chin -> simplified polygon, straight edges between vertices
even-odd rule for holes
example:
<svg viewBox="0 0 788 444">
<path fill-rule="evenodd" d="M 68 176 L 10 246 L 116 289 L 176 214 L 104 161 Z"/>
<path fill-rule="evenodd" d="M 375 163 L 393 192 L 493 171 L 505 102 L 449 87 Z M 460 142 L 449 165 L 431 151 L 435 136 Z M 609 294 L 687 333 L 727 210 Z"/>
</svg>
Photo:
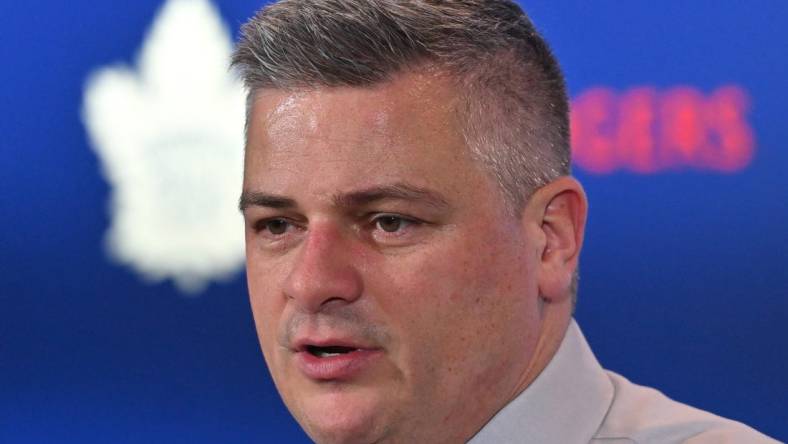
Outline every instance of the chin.
<svg viewBox="0 0 788 444">
<path fill-rule="evenodd" d="M 314 394 L 299 402 L 300 411 L 293 410 L 294 415 L 301 426 L 314 441 L 319 444 L 368 444 L 372 442 L 380 442 L 386 434 L 387 413 L 382 401 L 383 397 L 378 394 L 359 392 L 355 390 L 337 387 L 330 390 Z"/>
</svg>

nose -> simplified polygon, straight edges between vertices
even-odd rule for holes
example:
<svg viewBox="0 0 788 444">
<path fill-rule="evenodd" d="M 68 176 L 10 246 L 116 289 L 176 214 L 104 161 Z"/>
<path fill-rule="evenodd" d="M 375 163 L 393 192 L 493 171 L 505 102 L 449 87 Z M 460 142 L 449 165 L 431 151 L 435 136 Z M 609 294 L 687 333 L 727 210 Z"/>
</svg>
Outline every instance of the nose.
<svg viewBox="0 0 788 444">
<path fill-rule="evenodd" d="M 355 257 L 351 248 L 352 239 L 346 238 L 340 230 L 326 224 L 314 224 L 308 230 L 307 235 L 296 254 L 294 261 L 284 284 L 284 294 L 303 311 L 313 313 L 320 311 L 330 304 L 340 303 L 347 304 L 352 303 L 360 297 L 363 291 L 363 282 L 358 269 L 355 265 L 360 258 Z"/>
</svg>

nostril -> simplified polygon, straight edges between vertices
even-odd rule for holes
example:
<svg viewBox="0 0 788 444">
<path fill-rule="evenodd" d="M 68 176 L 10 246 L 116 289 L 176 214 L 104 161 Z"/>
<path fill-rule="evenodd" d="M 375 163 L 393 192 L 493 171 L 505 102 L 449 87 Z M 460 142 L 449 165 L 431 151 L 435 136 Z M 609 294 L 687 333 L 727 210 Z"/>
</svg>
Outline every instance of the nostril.
<svg viewBox="0 0 788 444">
<path fill-rule="evenodd" d="M 322 302 L 322 307 L 326 309 L 326 306 L 330 306 L 336 304 L 340 304 L 344 305 L 348 301 L 340 297 L 331 297 Z"/>
</svg>

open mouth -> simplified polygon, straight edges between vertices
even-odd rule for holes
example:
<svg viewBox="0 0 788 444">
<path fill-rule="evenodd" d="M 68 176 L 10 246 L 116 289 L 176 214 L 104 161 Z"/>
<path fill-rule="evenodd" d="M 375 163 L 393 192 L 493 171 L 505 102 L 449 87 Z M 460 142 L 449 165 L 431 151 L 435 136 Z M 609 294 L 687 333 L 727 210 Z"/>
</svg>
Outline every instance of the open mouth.
<svg viewBox="0 0 788 444">
<path fill-rule="evenodd" d="M 316 346 L 310 345 L 306 347 L 306 351 L 312 355 L 319 358 L 323 358 L 337 356 L 342 355 L 356 351 L 358 349 L 350 347 L 340 346 Z"/>
<path fill-rule="evenodd" d="M 360 375 L 364 370 L 369 368 L 383 356 L 382 349 L 358 345 L 351 342 L 341 342 L 338 340 L 330 342 L 326 341 L 319 345 L 303 343 L 296 349 L 294 360 L 296 367 L 301 370 L 302 374 L 313 381 L 348 381 Z"/>
</svg>

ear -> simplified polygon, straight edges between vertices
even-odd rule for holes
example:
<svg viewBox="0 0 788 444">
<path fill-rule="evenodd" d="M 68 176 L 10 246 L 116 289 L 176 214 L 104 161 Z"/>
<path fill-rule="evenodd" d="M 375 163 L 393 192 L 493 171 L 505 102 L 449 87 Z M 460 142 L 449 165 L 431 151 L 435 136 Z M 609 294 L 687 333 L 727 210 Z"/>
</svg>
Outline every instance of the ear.
<svg viewBox="0 0 788 444">
<path fill-rule="evenodd" d="M 587 212 L 587 199 L 581 184 L 573 178 L 565 176 L 559 178 L 536 191 L 526 206 L 524 215 L 536 233 L 535 237 L 540 256 L 538 283 L 540 294 L 547 302 L 559 302 L 569 297 L 575 271 L 577 267 L 584 234 Z"/>
</svg>

